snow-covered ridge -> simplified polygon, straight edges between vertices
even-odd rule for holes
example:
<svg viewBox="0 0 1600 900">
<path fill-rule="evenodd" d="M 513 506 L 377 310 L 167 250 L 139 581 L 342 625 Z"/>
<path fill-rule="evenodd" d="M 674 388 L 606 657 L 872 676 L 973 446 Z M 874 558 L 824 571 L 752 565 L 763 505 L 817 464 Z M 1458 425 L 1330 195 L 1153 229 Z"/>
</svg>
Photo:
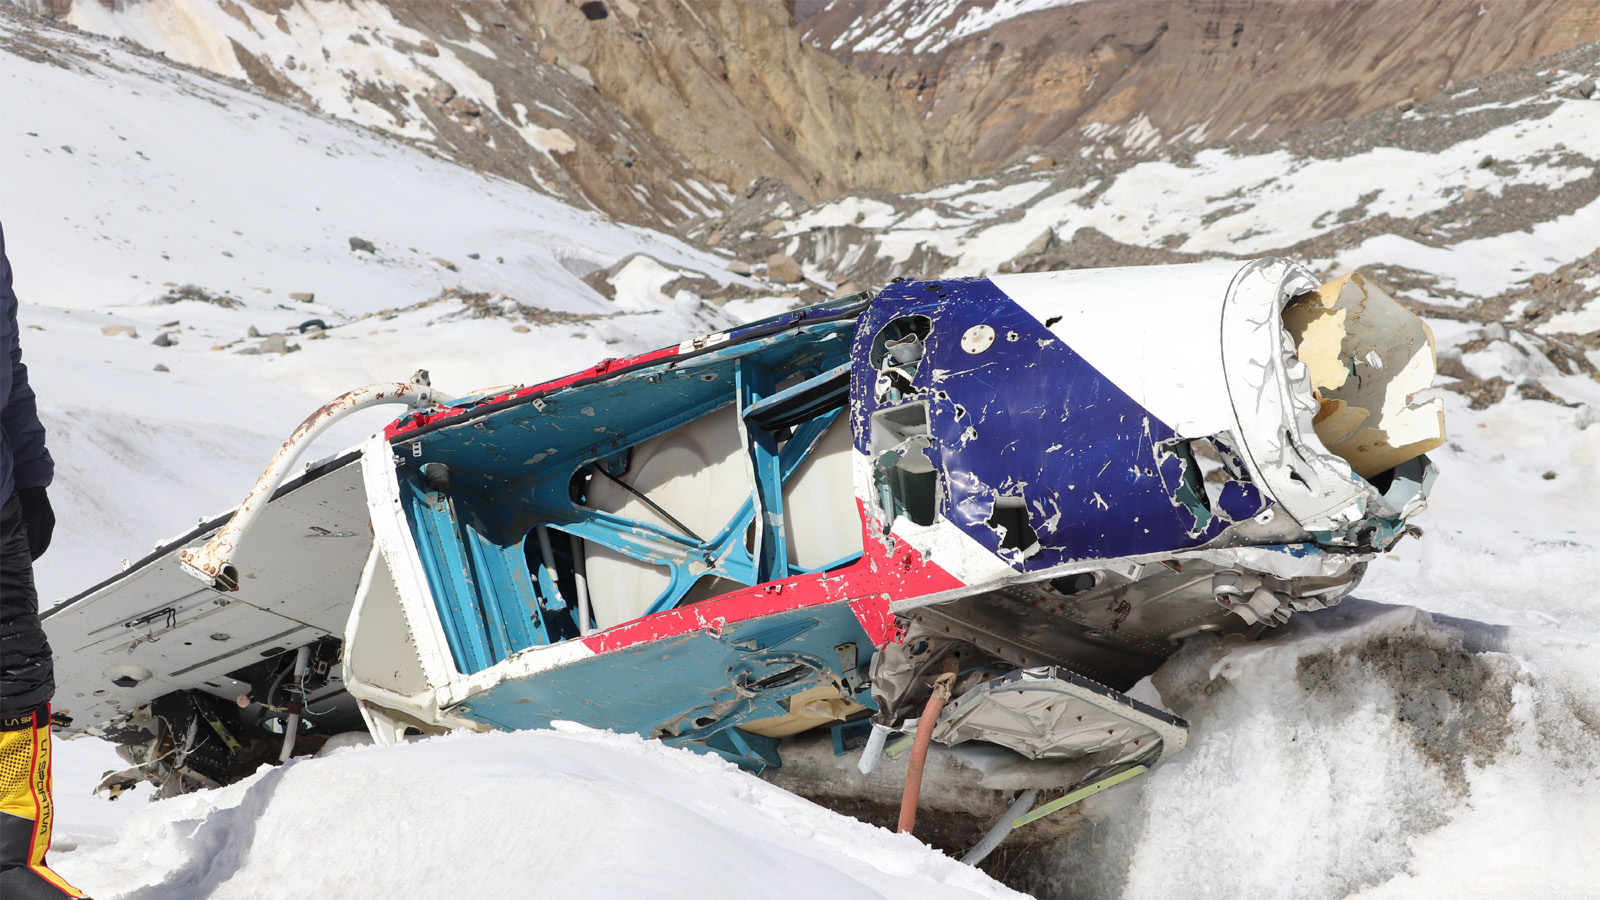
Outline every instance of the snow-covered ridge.
<svg viewBox="0 0 1600 900">
<path fill-rule="evenodd" d="M 1084 0 L 981 0 L 971 3 L 960 0 L 892 0 L 861 16 L 857 22 L 834 39 L 829 49 L 885 53 L 933 54 L 940 51 L 953 42 L 1024 14 L 1066 5 Z"/>
</svg>

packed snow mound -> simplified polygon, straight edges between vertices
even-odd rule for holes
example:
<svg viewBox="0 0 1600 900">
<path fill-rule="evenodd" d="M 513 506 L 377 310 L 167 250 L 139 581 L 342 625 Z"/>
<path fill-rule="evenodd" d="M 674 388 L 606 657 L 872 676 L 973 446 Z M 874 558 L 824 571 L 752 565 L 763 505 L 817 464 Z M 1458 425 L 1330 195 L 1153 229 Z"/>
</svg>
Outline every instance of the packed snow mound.
<svg viewBox="0 0 1600 900">
<path fill-rule="evenodd" d="M 1192 728 L 1189 748 L 1142 779 L 1081 804 L 1084 823 L 1049 854 L 1032 859 L 1031 887 L 1042 896 L 1144 898 L 1187 896 L 1260 898 L 1592 896 L 1594 868 L 1590 854 L 1600 835 L 1600 676 L 1589 663 L 1597 649 L 1595 636 L 1542 633 L 1437 616 L 1412 608 L 1351 599 L 1335 609 L 1297 616 L 1280 632 L 1258 642 L 1202 638 L 1188 642 L 1153 678 L 1164 699 Z"/>
<path fill-rule="evenodd" d="M 731 885 L 794 896 L 908 898 L 1012 898 L 1022 896 L 914 840 L 838 815 L 743 773 L 730 763 L 642 739 L 560 722 L 555 730 L 447 736 L 389 748 L 351 747 L 262 772 L 231 787 L 159 801 L 127 819 L 113 845 L 84 846 L 56 862 L 60 872 L 96 897 L 129 900 L 340 897 L 695 898 L 723 895 Z"/>
</svg>

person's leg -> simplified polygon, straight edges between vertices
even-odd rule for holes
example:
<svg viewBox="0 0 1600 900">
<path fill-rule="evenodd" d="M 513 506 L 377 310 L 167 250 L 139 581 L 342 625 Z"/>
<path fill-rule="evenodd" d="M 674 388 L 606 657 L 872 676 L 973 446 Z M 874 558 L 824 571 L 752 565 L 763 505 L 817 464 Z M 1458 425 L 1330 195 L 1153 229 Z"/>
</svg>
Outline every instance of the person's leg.
<svg viewBox="0 0 1600 900">
<path fill-rule="evenodd" d="M 50 651 L 39 620 L 27 537 L 21 527 L 20 505 L 13 496 L 0 510 L 0 898 L 7 900 L 78 898 L 83 895 L 48 867 L 45 858 L 50 846 L 53 820 L 50 743 L 49 700 L 54 688 Z"/>
<path fill-rule="evenodd" d="M 51 841 L 53 818 L 49 708 L 47 704 L 26 716 L 0 716 L 0 795 L 0 896 L 8 900 L 79 898 L 84 895 L 47 866 L 46 857 Z"/>
</svg>

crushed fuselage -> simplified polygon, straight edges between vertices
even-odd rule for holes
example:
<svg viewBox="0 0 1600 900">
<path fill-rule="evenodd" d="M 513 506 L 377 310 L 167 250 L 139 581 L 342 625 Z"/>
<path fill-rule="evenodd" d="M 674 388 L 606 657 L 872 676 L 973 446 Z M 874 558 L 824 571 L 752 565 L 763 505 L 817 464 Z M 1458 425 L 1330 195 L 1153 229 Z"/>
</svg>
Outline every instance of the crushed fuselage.
<svg viewBox="0 0 1600 900">
<path fill-rule="evenodd" d="M 74 647 L 58 704 L 74 714 L 74 728 L 128 743 L 143 775 L 160 780 L 212 733 L 246 746 L 292 702 L 343 704 L 345 728 L 357 712 L 379 742 L 452 728 L 517 729 L 568 719 L 717 753 L 755 770 L 779 764 L 784 737 L 868 719 L 893 730 L 919 715 L 939 672 L 956 671 L 955 693 L 932 736 L 942 743 L 990 742 L 1028 759 L 1087 758 L 1100 767 L 1149 763 L 1182 747 L 1185 723 L 1122 694 L 1198 632 L 1258 633 L 1301 611 L 1336 604 L 1422 507 L 1434 472 L 1423 453 L 1442 439 L 1442 415 L 1411 397 L 1432 380 L 1432 344 L 1423 325 L 1359 276 L 1320 286 L 1298 265 L 1273 260 L 904 283 L 527 388 L 458 400 L 409 413 L 323 474 L 279 491 L 240 546 L 240 589 L 231 594 L 184 580 L 175 555 L 217 531 L 215 522 L 59 610 L 46 622 L 57 648 Z M 313 641 L 338 642 L 343 657 L 322 688 L 301 690 L 287 660 Z M 307 546 L 329 553 L 315 615 L 297 609 Z M 240 642 L 214 640 L 188 655 L 176 646 L 232 615 Z M 106 653 L 141 675 L 130 684 L 106 682 Z M 199 784 L 229 781 L 227 761 L 211 763 Z"/>
</svg>

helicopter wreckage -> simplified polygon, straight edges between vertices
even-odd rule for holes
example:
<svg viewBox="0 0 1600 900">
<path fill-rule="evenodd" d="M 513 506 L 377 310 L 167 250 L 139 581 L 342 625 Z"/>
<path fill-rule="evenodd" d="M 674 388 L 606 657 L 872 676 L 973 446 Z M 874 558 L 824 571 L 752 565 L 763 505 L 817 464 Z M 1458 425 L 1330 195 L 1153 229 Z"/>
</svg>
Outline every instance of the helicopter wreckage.
<svg viewBox="0 0 1600 900">
<path fill-rule="evenodd" d="M 1027 791 L 998 832 L 1144 771 L 1185 746 L 1187 723 L 1126 693 L 1197 633 L 1255 635 L 1347 596 L 1370 560 L 1411 531 L 1436 473 L 1425 453 L 1443 442 L 1442 401 L 1413 401 L 1435 376 L 1428 327 L 1358 273 L 1323 284 L 1296 263 L 1264 260 L 898 283 L 529 387 L 448 400 L 419 380 L 352 391 L 306 420 L 235 514 L 203 525 L 48 614 L 66 734 L 111 739 L 132 767 L 105 780 L 112 790 L 144 778 L 168 793 L 229 783 L 343 732 L 366 731 L 379 744 L 457 729 L 527 729 L 566 719 L 717 754 L 753 772 L 779 767 L 796 735 L 831 732 L 840 751 L 867 733 L 862 769 L 896 745 L 990 746 L 1026 765 L 1075 760 L 1072 777 L 1040 786 L 1061 796 L 1034 810 Z M 284 480 L 307 442 L 345 411 L 387 401 L 410 408 L 366 443 Z"/>
</svg>

